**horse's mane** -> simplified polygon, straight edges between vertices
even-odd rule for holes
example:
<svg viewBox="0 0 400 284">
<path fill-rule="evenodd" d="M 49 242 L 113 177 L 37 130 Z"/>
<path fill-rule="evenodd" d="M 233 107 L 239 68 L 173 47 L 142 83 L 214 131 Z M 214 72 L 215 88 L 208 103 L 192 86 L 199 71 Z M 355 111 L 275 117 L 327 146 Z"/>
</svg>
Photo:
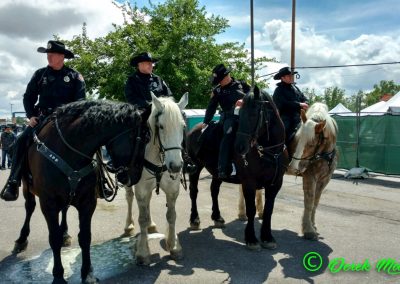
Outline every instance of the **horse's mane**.
<svg viewBox="0 0 400 284">
<path fill-rule="evenodd" d="M 328 112 L 328 108 L 326 104 L 316 102 L 306 112 L 307 119 L 316 122 L 326 121 L 326 124 L 324 128 L 324 136 L 328 138 L 328 139 L 332 139 L 336 140 L 337 132 L 338 128 L 335 120 L 330 116 Z M 314 132 L 314 128 L 307 128 L 306 126 L 304 133 L 301 134 L 307 137 L 307 142 L 314 138 L 315 134 Z"/>
<path fill-rule="evenodd" d="M 165 126 L 166 135 L 169 135 L 168 131 L 175 131 L 174 126 L 182 124 L 182 123 L 185 124 L 181 111 L 173 98 L 174 97 L 159 97 L 158 99 L 162 104 L 164 109 L 163 114 L 163 122 L 168 122 Z M 154 129 L 156 120 L 156 116 L 160 114 L 159 111 L 152 107 L 152 110 L 150 116 L 148 120 L 149 124 L 152 129 L 154 134 Z"/>
<path fill-rule="evenodd" d="M 91 129 L 95 127 L 110 127 L 115 124 L 122 124 L 129 126 L 137 124 L 137 120 L 140 116 L 135 106 L 127 103 L 109 101 L 107 100 L 84 100 L 67 104 L 57 109 L 56 116 L 60 125 L 69 125 L 79 119 L 79 128 L 84 131 L 86 129 Z"/>
</svg>

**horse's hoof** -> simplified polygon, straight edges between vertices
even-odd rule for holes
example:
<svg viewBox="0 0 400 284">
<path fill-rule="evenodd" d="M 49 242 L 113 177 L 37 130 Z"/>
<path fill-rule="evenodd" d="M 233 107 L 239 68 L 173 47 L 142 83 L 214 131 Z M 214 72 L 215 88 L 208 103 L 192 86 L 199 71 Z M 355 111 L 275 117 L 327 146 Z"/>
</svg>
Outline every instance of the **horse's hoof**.
<svg viewBox="0 0 400 284">
<path fill-rule="evenodd" d="M 28 245 L 28 240 L 26 240 L 26 241 L 20 244 L 21 243 L 15 242 L 15 243 L 12 253 L 15 254 L 17 254 L 23 251 L 25 251 Z"/>
<path fill-rule="evenodd" d="M 259 213 L 258 214 L 259 219 L 263 219 L 263 212 Z"/>
<path fill-rule="evenodd" d="M 261 248 L 258 242 L 256 243 L 246 243 L 246 248 L 253 251 L 257 251 L 261 249 Z"/>
<path fill-rule="evenodd" d="M 85 284 L 91 284 L 98 283 L 100 282 L 98 278 L 94 277 L 92 273 L 91 273 L 86 277 L 87 278 L 80 283 Z"/>
<path fill-rule="evenodd" d="M 238 219 L 241 221 L 247 221 L 248 219 L 246 215 L 244 214 L 242 215 L 238 215 Z"/>
<path fill-rule="evenodd" d="M 183 259 L 183 255 L 182 251 L 170 251 L 170 256 L 172 260 L 177 261 L 181 260 Z"/>
<path fill-rule="evenodd" d="M 147 228 L 148 235 L 149 234 L 159 233 L 158 232 L 157 227 L 154 225 L 150 226 Z"/>
<path fill-rule="evenodd" d="M 200 230 L 200 220 L 198 217 L 196 218 L 192 221 L 190 223 L 190 230 Z"/>
<path fill-rule="evenodd" d="M 136 256 L 136 264 L 140 266 L 146 266 L 150 264 L 150 258 L 148 255 L 147 257 L 143 256 Z"/>
<path fill-rule="evenodd" d="M 221 217 L 220 217 L 215 220 L 214 221 L 214 226 L 217 228 L 225 228 L 225 220 Z"/>
<path fill-rule="evenodd" d="M 271 242 L 263 241 L 265 242 L 261 242 L 261 247 L 266 249 L 273 250 L 277 248 L 277 243 L 275 242 Z"/>
<path fill-rule="evenodd" d="M 61 278 L 55 277 L 52 282 L 52 284 L 64 284 L 69 283 L 63 278 Z"/>
<path fill-rule="evenodd" d="M 304 234 L 304 238 L 308 240 L 314 240 L 314 241 L 318 240 L 318 234 L 313 232 L 307 232 L 305 233 Z"/>
<path fill-rule="evenodd" d="M 67 234 L 63 236 L 63 242 L 62 247 L 67 247 L 71 246 L 72 242 L 72 239 L 70 235 Z"/>
</svg>

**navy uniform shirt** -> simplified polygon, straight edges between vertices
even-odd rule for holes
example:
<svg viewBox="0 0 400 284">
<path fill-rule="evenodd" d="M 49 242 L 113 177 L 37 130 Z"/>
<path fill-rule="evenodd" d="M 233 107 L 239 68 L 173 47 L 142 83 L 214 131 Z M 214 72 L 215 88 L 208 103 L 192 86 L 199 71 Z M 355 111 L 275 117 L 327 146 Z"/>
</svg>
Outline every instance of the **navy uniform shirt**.
<svg viewBox="0 0 400 284">
<path fill-rule="evenodd" d="M 135 72 L 135 73 L 129 76 L 125 86 L 125 95 L 127 102 L 138 106 L 139 109 L 143 109 L 148 107 L 152 100 L 150 92 L 153 92 L 156 97 L 165 96 L 171 96 L 172 94 L 170 90 L 164 81 L 158 76 L 154 74 L 144 74 L 138 71 Z"/>
<path fill-rule="evenodd" d="M 39 100 L 37 107 L 43 111 L 47 111 L 49 108 L 53 110 L 62 105 L 79 100 L 85 99 L 85 84 L 82 75 L 76 71 L 66 66 L 59 70 L 55 70 L 48 66 L 36 71 L 27 86 L 26 92 L 23 97 L 23 103 L 27 117 L 30 118 L 39 114 L 35 106 L 36 102 Z"/>
<path fill-rule="evenodd" d="M 277 83 L 277 87 L 274 92 L 273 99 L 278 109 L 281 116 L 290 116 L 300 115 L 300 109 L 301 111 L 300 103 L 307 102 L 307 99 L 297 87 L 293 84 L 288 84 L 284 82 Z"/>
<path fill-rule="evenodd" d="M 223 87 L 217 85 L 213 90 L 212 96 L 207 107 L 205 117 L 203 123 L 208 124 L 212 120 L 218 106 L 219 104 L 225 114 L 233 113 L 234 108 L 237 101 L 243 98 L 245 93 L 246 93 L 250 90 L 250 86 L 243 82 L 236 81 L 233 77 L 231 82 Z"/>
</svg>

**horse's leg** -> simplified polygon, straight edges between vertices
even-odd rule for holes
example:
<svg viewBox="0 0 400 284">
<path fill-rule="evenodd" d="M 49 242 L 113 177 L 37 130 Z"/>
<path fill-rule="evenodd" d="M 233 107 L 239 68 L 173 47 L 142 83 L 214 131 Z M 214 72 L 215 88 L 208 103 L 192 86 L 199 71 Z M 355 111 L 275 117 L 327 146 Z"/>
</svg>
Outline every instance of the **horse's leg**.
<svg viewBox="0 0 400 284">
<path fill-rule="evenodd" d="M 28 237 L 30 233 L 30 223 L 31 217 L 35 209 L 36 205 L 35 197 L 29 190 L 25 188 L 25 184 L 23 189 L 24 193 L 25 201 L 25 207 L 26 215 L 24 223 L 21 229 L 19 238 L 15 241 L 15 243 L 14 248 L 12 252 L 16 254 L 21 252 L 25 250 L 27 248 L 28 244 Z"/>
<path fill-rule="evenodd" d="M 272 237 L 271 222 L 272 214 L 273 212 L 275 199 L 282 185 L 282 181 L 280 181 L 271 186 L 265 187 L 265 205 L 264 209 L 263 220 L 261 228 L 261 232 L 260 236 L 261 240 L 261 247 L 269 249 L 275 249 L 277 246 L 276 242 L 273 236 Z"/>
<path fill-rule="evenodd" d="M 157 227 L 153 220 L 152 221 L 151 211 L 151 207 L 149 202 L 149 210 L 148 208 L 149 216 L 149 224 L 147 228 L 147 231 L 149 234 L 158 233 Z M 151 201 L 153 191 L 151 191 L 150 194 L 150 199 Z"/>
<path fill-rule="evenodd" d="M 96 283 L 100 281 L 93 275 L 93 268 L 91 264 L 90 248 L 91 240 L 91 222 L 92 218 L 96 205 L 97 200 L 94 197 L 94 201 L 90 202 L 86 202 L 78 208 L 79 216 L 79 228 L 80 230 L 78 236 L 79 244 L 81 249 L 82 257 L 81 275 L 82 283 Z"/>
<path fill-rule="evenodd" d="M 255 205 L 255 186 L 250 184 L 243 183 L 242 185 L 246 208 L 246 213 L 248 221 L 245 230 L 245 240 L 247 248 L 248 248 L 252 250 L 260 249 L 259 243 L 257 238 L 256 237 L 254 227 L 254 222 L 256 210 Z"/>
<path fill-rule="evenodd" d="M 67 215 L 68 207 L 66 207 L 60 212 L 62 213 L 61 224 L 61 229 L 63 233 L 63 247 L 67 247 L 71 245 L 71 241 L 72 239 L 68 232 Z"/>
<path fill-rule="evenodd" d="M 262 219 L 263 217 L 264 210 L 264 206 L 262 194 L 262 189 L 257 189 L 256 192 L 256 210 L 258 213 L 258 217 Z"/>
<path fill-rule="evenodd" d="M 125 196 L 127 203 L 128 207 L 127 211 L 126 222 L 124 230 L 124 233 L 120 236 L 124 237 L 129 236 L 133 236 L 134 232 L 134 228 L 133 211 L 133 206 L 134 192 L 132 186 L 131 187 L 127 187 L 125 186 L 126 193 Z"/>
<path fill-rule="evenodd" d="M 64 278 L 64 269 L 62 265 L 61 258 L 62 236 L 63 233 L 59 224 L 59 213 L 56 209 L 46 205 L 40 200 L 41 209 L 44 216 L 45 217 L 49 232 L 49 243 L 53 253 L 53 259 L 54 261 L 52 273 L 53 275 L 53 283 L 67 283 Z"/>
<path fill-rule="evenodd" d="M 316 185 L 315 195 L 314 200 L 314 204 L 312 212 L 311 219 L 312 225 L 315 230 L 318 236 L 318 234 L 315 220 L 316 210 L 317 209 L 320 199 L 321 195 L 325 187 L 326 187 L 330 180 L 330 176 L 329 178 L 326 177 L 322 180 L 324 181 L 318 181 Z"/>
<path fill-rule="evenodd" d="M 245 202 L 244 198 L 242 185 L 240 183 L 239 188 L 239 193 L 238 210 L 238 216 L 239 220 L 243 221 L 247 221 L 247 218 L 245 210 Z"/>
<path fill-rule="evenodd" d="M 199 230 L 200 228 L 200 220 L 197 208 L 198 183 L 200 174 L 202 167 L 198 166 L 195 172 L 189 175 L 189 179 L 190 183 L 189 187 L 191 203 L 190 227 L 191 230 Z"/>
<path fill-rule="evenodd" d="M 176 200 L 179 194 L 179 183 L 173 182 L 176 184 L 171 184 L 165 192 L 167 201 L 167 210 L 166 217 L 168 224 L 166 235 L 166 242 L 167 248 L 170 252 L 170 255 L 173 260 L 178 260 L 182 258 L 182 248 L 179 242 L 178 235 L 177 237 L 175 225 L 176 221 L 176 209 L 175 211 Z"/>
<path fill-rule="evenodd" d="M 312 212 L 313 212 L 315 196 L 316 182 L 312 176 L 308 175 L 303 175 L 303 181 L 304 203 L 304 210 L 302 222 L 302 231 L 305 239 L 313 240 L 317 240 L 318 238 L 317 234 L 313 226 L 312 221 Z"/>
<path fill-rule="evenodd" d="M 138 205 L 139 213 L 139 218 L 138 218 L 140 229 L 140 233 L 137 241 L 136 254 L 136 264 L 141 265 L 146 265 L 150 264 L 150 251 L 148 243 L 148 231 L 147 229 L 150 224 L 150 216 L 149 207 L 151 195 L 151 189 L 146 189 L 145 185 L 141 184 L 137 184 L 135 187 L 136 199 Z"/>
<path fill-rule="evenodd" d="M 212 213 L 211 218 L 214 222 L 215 227 L 220 228 L 224 228 L 225 226 L 225 221 L 220 214 L 218 198 L 220 189 L 220 185 L 222 184 L 222 181 L 216 177 L 213 176 L 210 188 L 211 192 L 212 202 Z"/>
</svg>

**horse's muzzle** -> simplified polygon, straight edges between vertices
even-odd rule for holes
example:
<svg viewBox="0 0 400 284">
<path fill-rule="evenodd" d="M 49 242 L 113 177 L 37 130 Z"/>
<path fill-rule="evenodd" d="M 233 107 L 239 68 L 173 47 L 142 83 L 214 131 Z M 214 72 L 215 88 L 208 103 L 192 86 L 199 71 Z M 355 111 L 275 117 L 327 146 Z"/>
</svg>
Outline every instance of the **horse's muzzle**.
<svg viewBox="0 0 400 284">
<path fill-rule="evenodd" d="M 178 173 L 182 170 L 183 164 L 183 162 L 179 163 L 170 162 L 167 167 L 169 172 L 172 173 Z"/>
</svg>

